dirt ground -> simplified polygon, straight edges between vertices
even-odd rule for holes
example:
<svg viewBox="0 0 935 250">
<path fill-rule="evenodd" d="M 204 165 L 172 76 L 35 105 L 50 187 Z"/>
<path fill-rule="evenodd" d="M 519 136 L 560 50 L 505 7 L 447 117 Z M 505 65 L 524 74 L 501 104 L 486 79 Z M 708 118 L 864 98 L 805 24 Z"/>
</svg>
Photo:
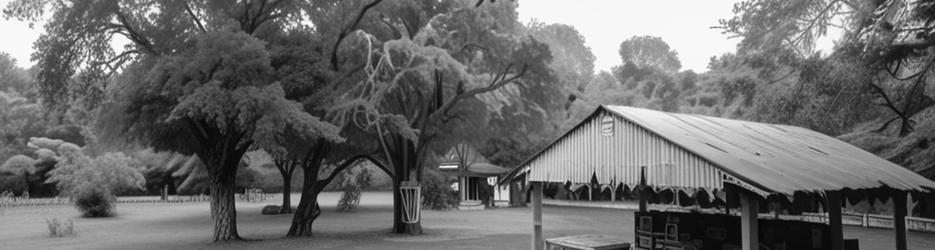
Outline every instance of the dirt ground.
<svg viewBox="0 0 935 250">
<path fill-rule="evenodd" d="M 279 203 L 277 199 L 260 203 L 238 202 L 238 226 L 241 235 L 251 241 L 227 243 L 211 243 L 211 225 L 207 202 L 179 204 L 118 204 L 117 217 L 100 219 L 80 218 L 73 207 L 64 205 L 7 209 L 0 212 L 0 249 L 265 249 L 529 249 L 531 227 L 531 210 L 527 208 L 500 208 L 482 211 L 424 211 L 422 220 L 425 234 L 417 236 L 404 236 L 389 233 L 392 214 L 391 194 L 386 192 L 370 192 L 363 195 L 360 207 L 352 213 L 337 212 L 335 207 L 340 193 L 325 193 L 320 197 L 324 211 L 315 226 L 315 236 L 311 238 L 284 238 L 292 215 L 260 215 L 261 206 Z M 585 234 L 604 234 L 633 239 L 633 211 L 591 208 L 545 207 L 543 225 L 546 238 Z M 852 227 L 845 227 L 845 238 L 859 238 L 862 249 L 893 249 L 893 232 L 889 230 Z M 64 238 L 49 238 L 45 218 L 73 219 L 78 235 Z M 909 232 L 910 249 L 935 249 L 935 234 Z"/>
</svg>

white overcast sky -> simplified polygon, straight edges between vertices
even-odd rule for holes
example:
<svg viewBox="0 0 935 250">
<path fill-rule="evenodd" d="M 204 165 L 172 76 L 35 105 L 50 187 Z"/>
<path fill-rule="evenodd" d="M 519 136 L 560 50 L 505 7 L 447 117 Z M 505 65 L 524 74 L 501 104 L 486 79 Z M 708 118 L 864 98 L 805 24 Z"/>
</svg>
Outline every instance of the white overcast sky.
<svg viewBox="0 0 935 250">
<path fill-rule="evenodd" d="M 4 37 L 0 38 L 0 52 L 4 52 L 9 54 L 17 61 L 17 65 L 21 67 L 29 67 L 33 65 L 29 60 L 32 49 L 32 44 L 38 37 L 41 32 L 42 26 L 36 25 L 35 29 L 29 29 L 28 24 L 24 22 L 19 22 L 15 20 L 5 20 L 0 13 L 0 32 Z M 0 9 L 4 9 L 11 0 L 0 0 Z"/>
<path fill-rule="evenodd" d="M 562 23 L 574 26 L 585 37 L 587 45 L 596 56 L 595 71 L 606 70 L 621 63 L 617 50 L 621 42 L 633 36 L 648 35 L 660 37 L 678 52 L 684 70 L 690 69 L 700 73 L 705 71 L 710 57 L 721 55 L 735 50 L 738 39 L 729 39 L 718 30 L 709 28 L 717 25 L 717 20 L 730 17 L 733 4 L 739 0 L 582 0 L 575 1 L 562 0 L 519 0 L 519 10 L 521 22 L 526 23 L 533 19 L 546 23 Z M 26 23 L 0 18 L 0 30 L 6 37 L 0 39 L 0 50 L 13 56 L 21 67 L 28 67 L 34 64 L 29 60 L 32 50 L 32 44 L 38 37 L 42 30 L 41 24 L 31 30 Z M 830 48 L 831 41 L 825 41 L 823 45 L 819 43 L 818 48 Z M 9 0 L 0 0 L 0 6 L 5 7 Z"/>
<path fill-rule="evenodd" d="M 597 0 L 579 1 L 557 0 L 528 0 L 519 2 L 519 13 L 521 21 L 525 23 L 533 18 L 545 23 L 562 23 L 574 26 L 585 38 L 588 45 L 596 57 L 595 70 L 607 70 L 612 66 L 622 64 L 618 53 L 619 43 L 634 36 L 650 35 L 660 37 L 673 49 L 677 51 L 684 70 L 690 69 L 699 72 L 705 72 L 710 57 L 721 55 L 735 50 L 738 39 L 729 39 L 718 30 L 709 28 L 718 24 L 718 20 L 731 17 L 732 5 L 739 0 L 700 1 L 696 0 Z"/>
</svg>

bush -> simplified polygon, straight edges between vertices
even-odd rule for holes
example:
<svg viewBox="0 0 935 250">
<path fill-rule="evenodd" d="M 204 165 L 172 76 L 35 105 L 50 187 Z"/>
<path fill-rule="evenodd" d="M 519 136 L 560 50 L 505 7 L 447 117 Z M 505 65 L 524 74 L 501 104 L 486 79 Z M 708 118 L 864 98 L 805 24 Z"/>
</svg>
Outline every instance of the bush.
<svg viewBox="0 0 935 250">
<path fill-rule="evenodd" d="M 356 172 L 352 171 L 348 171 L 344 173 L 344 179 L 345 181 L 342 185 L 343 194 L 338 203 L 338 209 L 341 211 L 350 211 L 356 208 L 359 204 L 362 191 L 370 186 L 372 179 L 371 173 L 368 169 L 361 167 L 360 170 Z M 349 177 L 351 176 L 355 177 L 352 179 Z"/>
<path fill-rule="evenodd" d="M 116 198 L 108 189 L 97 186 L 89 185 L 81 185 L 75 193 L 74 198 L 75 205 L 80 212 L 86 217 L 108 217 L 113 215 Z"/>
<path fill-rule="evenodd" d="M 275 215 L 280 214 L 281 210 L 281 207 L 276 205 L 268 205 L 262 208 L 261 214 L 266 215 Z"/>
<path fill-rule="evenodd" d="M 81 148 L 71 143 L 60 144 L 55 168 L 48 173 L 49 177 L 45 182 L 50 183 L 55 183 L 59 190 L 69 197 L 76 197 L 71 192 L 80 191 L 79 187 L 88 184 L 104 188 L 110 193 L 131 190 L 141 189 L 145 183 L 145 179 L 139 167 L 135 165 L 131 157 L 119 152 L 113 153 L 106 153 L 97 157 L 92 157 L 84 154 Z"/>
<path fill-rule="evenodd" d="M 448 178 L 438 173 L 434 170 L 426 169 L 423 178 L 421 185 L 421 194 L 423 198 L 422 205 L 427 208 L 435 210 L 446 210 L 457 207 L 460 202 L 458 192 L 452 189 L 448 180 Z"/>
<path fill-rule="evenodd" d="M 269 215 L 288 214 L 292 212 L 285 212 L 287 213 L 282 212 L 281 206 L 277 205 L 267 205 L 266 207 L 265 205 L 261 211 L 261 214 L 265 215 Z M 296 206 L 291 206 L 292 211 L 296 211 Z"/>
<path fill-rule="evenodd" d="M 50 237 L 59 237 L 72 236 L 76 234 L 73 221 L 71 219 L 59 221 L 59 220 L 54 218 L 52 219 L 46 219 L 47 226 L 50 232 Z"/>
<path fill-rule="evenodd" d="M 112 216 L 116 199 L 115 192 L 125 192 L 129 190 L 141 189 L 146 182 L 138 166 L 132 165 L 132 159 L 122 153 L 106 153 L 97 157 L 92 157 L 85 155 L 80 147 L 70 143 L 64 143 L 59 146 L 57 161 L 55 169 L 51 170 L 48 175 L 47 183 L 54 183 L 62 193 L 74 200 L 76 208 L 86 217 L 105 217 Z"/>
</svg>

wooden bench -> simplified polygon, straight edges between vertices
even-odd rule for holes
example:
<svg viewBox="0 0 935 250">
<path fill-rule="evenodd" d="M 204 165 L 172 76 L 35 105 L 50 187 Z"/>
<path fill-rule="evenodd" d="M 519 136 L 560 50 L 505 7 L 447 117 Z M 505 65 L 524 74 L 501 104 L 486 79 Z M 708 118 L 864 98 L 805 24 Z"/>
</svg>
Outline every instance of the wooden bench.
<svg viewBox="0 0 935 250">
<path fill-rule="evenodd" d="M 546 239 L 546 249 L 551 250 L 563 250 L 567 249 L 584 250 L 630 250 L 630 243 L 622 239 L 604 235 L 579 235 L 577 236 L 571 236 L 556 238 Z"/>
</svg>

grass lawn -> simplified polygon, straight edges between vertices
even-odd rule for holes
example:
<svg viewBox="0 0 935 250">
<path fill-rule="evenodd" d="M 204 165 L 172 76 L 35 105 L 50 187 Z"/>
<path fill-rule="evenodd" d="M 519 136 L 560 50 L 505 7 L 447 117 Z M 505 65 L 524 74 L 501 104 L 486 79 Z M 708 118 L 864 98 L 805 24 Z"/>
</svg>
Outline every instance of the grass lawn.
<svg viewBox="0 0 935 250">
<path fill-rule="evenodd" d="M 323 193 L 320 198 L 324 212 L 315 225 L 316 235 L 311 238 L 284 238 L 292 215 L 260 215 L 261 206 L 279 203 L 277 199 L 262 203 L 238 202 L 238 228 L 242 236 L 256 241 L 221 243 L 211 243 L 212 225 L 207 202 L 174 204 L 118 204 L 116 217 L 99 219 L 80 218 L 74 207 L 65 205 L 17 208 L 0 211 L 0 249 L 265 249 L 529 249 L 531 226 L 531 210 L 527 208 L 500 208 L 482 211 L 423 211 L 423 225 L 425 234 L 417 236 L 388 234 L 392 215 L 391 193 L 385 192 L 369 192 L 363 194 L 361 205 L 356 211 L 348 213 L 337 212 L 335 206 L 341 193 Z M 584 234 L 604 234 L 633 239 L 632 211 L 591 208 L 547 207 L 543 210 L 545 238 Z M 894 249 L 893 232 L 889 230 L 852 227 L 845 227 L 845 238 L 860 238 L 861 249 Z M 70 218 L 74 220 L 77 236 L 61 238 L 49 238 L 45 218 Z M 909 232 L 909 249 L 935 249 L 935 234 Z M 293 201 L 298 201 L 298 196 L 294 195 Z"/>
</svg>

